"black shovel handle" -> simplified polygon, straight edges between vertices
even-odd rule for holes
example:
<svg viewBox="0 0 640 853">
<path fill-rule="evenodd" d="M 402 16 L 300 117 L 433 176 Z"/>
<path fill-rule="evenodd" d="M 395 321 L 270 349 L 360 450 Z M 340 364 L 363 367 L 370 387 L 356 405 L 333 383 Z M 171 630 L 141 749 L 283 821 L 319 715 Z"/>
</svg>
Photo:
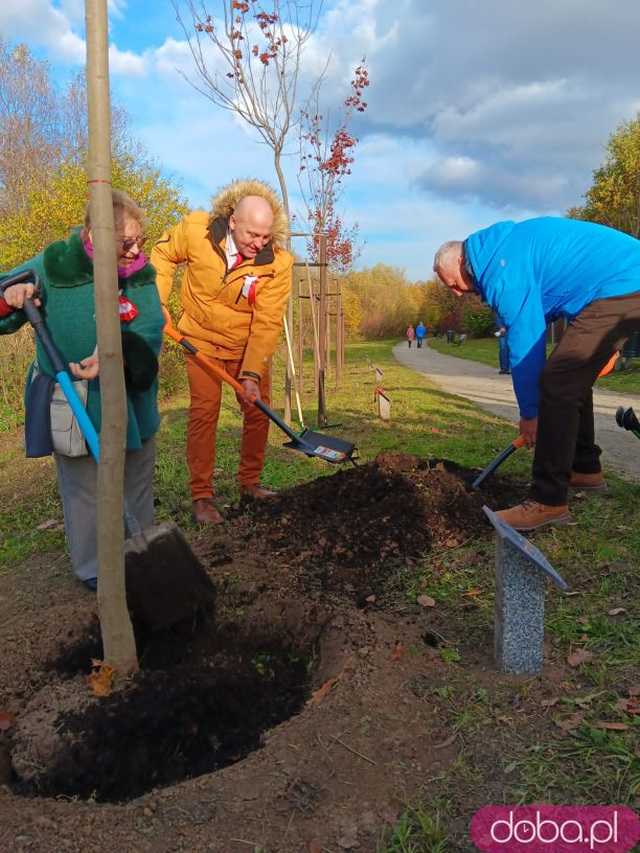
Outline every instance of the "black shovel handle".
<svg viewBox="0 0 640 853">
<path fill-rule="evenodd" d="M 471 484 L 472 489 L 478 489 L 485 479 L 495 472 L 499 466 L 517 450 L 525 444 L 524 439 L 519 435 L 514 441 L 497 456 L 492 461 L 478 476 Z"/>
</svg>

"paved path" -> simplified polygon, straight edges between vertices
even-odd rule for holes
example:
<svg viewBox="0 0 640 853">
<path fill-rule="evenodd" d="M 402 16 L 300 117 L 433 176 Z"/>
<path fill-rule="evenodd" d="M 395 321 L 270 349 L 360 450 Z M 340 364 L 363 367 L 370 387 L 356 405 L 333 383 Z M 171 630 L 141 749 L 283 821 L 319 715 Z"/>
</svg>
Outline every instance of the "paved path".
<svg viewBox="0 0 640 853">
<path fill-rule="evenodd" d="M 399 362 L 425 375 L 444 390 L 471 400 L 484 409 L 508 420 L 518 422 L 518 412 L 510 376 L 500 376 L 497 370 L 479 362 L 441 354 L 428 347 L 408 349 L 406 342 L 394 346 L 393 354 Z M 619 428 L 615 422 L 615 411 L 621 405 L 627 407 L 636 403 L 636 409 L 640 408 L 633 396 L 600 391 L 594 391 L 594 411 L 597 443 L 603 448 L 602 462 L 627 476 L 640 481 L 640 443 L 632 434 Z"/>
</svg>

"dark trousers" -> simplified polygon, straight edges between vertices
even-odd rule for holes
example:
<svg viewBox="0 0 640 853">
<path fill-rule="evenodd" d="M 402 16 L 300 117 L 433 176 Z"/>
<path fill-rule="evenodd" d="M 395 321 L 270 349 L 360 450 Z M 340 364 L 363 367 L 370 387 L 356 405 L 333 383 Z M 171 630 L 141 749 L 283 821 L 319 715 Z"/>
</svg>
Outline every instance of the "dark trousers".
<svg viewBox="0 0 640 853">
<path fill-rule="evenodd" d="M 499 348 L 499 370 L 507 374 L 510 370 L 510 359 L 509 348 L 506 335 L 503 335 L 498 338 Z"/>
<path fill-rule="evenodd" d="M 423 339 L 419 337 L 416 339 L 417 343 L 417 348 L 422 348 L 422 343 Z"/>
<path fill-rule="evenodd" d="M 568 485 L 571 471 L 582 473 L 598 473 L 601 469 L 599 458 L 601 450 L 595 443 L 593 412 L 592 387 L 601 370 L 614 352 L 633 331 L 640 328 L 640 292 L 626 296 L 599 300 L 590 304 L 569 324 L 560 341 L 549 358 L 541 375 L 537 439 L 533 465 L 532 498 L 546 505 L 559 506 L 567 503 Z"/>
</svg>

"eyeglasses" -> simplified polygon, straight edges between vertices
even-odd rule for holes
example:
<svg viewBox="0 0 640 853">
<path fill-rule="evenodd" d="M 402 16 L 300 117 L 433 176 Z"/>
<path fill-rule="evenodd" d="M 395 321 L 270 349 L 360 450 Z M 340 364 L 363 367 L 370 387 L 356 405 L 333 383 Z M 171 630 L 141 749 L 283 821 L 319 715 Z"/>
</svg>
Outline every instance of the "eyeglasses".
<svg viewBox="0 0 640 853">
<path fill-rule="evenodd" d="M 146 241 L 147 237 L 142 235 L 134 238 L 120 238 L 119 240 L 122 250 L 127 253 L 137 245 L 138 249 L 142 250 Z"/>
</svg>

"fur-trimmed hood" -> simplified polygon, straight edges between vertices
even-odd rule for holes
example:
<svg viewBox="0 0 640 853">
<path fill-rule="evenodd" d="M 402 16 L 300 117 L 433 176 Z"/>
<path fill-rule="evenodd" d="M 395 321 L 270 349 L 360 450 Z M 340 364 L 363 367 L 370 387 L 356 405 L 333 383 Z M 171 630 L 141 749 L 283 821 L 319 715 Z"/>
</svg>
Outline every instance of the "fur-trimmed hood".
<svg viewBox="0 0 640 853">
<path fill-rule="evenodd" d="M 260 196 L 270 204 L 274 214 L 274 222 L 271 242 L 275 248 L 285 249 L 289 232 L 289 223 L 280 198 L 276 191 L 267 184 L 257 179 L 240 179 L 232 182 L 221 189 L 212 199 L 210 215 L 211 222 L 221 218 L 228 219 L 233 212 L 238 202 L 244 197 L 250 195 Z"/>
</svg>

